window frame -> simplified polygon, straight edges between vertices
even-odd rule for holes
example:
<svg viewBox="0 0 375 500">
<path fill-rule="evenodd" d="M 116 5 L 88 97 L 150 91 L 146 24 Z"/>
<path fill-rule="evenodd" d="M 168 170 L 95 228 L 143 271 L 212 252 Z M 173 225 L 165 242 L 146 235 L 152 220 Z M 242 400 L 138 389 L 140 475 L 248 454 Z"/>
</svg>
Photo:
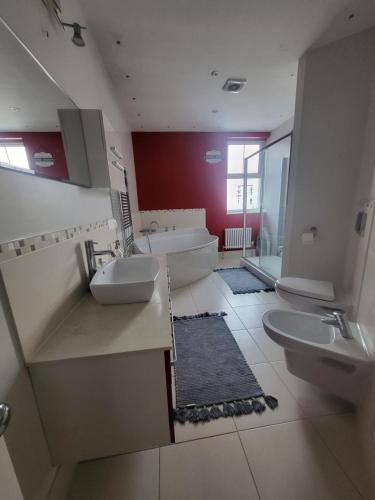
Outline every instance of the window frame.
<svg viewBox="0 0 375 500">
<path fill-rule="evenodd" d="M 240 173 L 228 173 L 228 146 L 233 145 L 243 145 L 254 144 L 259 145 L 259 151 L 263 148 L 265 144 L 265 140 L 247 139 L 232 139 L 227 141 L 227 154 L 226 177 L 226 193 L 228 188 L 228 179 L 239 179 L 244 180 L 244 172 Z M 258 173 L 247 173 L 247 179 L 255 178 L 259 179 L 259 186 L 258 199 L 260 198 L 261 192 L 261 182 L 262 178 L 263 166 L 262 155 L 260 155 L 258 169 Z M 226 199 L 226 215 L 239 215 L 244 213 L 243 208 L 236 210 L 228 210 L 227 196 Z M 259 207 L 252 209 L 247 209 L 246 213 L 260 213 L 260 199 L 259 202 Z"/>
<path fill-rule="evenodd" d="M 8 159 L 8 163 L 0 161 L 0 167 L 12 170 L 28 173 L 34 173 L 30 166 L 26 148 L 22 139 L 13 139 L 1 138 L 1 132 L 0 134 L 0 147 L 4 148 Z M 8 149 L 14 147 L 21 147 L 25 150 L 26 160 L 27 158 L 28 167 L 26 168 L 14 165 L 15 164 L 10 163 L 10 159 Z"/>
</svg>

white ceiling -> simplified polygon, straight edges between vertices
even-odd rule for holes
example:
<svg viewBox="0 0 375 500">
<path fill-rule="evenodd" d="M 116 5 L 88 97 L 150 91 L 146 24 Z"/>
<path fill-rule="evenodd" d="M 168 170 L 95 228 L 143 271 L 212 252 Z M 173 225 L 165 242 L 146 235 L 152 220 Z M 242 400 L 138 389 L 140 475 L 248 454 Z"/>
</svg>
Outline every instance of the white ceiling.
<svg viewBox="0 0 375 500">
<path fill-rule="evenodd" d="M 57 112 L 57 108 L 71 108 L 75 106 L 51 80 L 15 37 L 8 30 L 0 21 L 0 132 L 43 131 L 55 131 L 60 129 Z M 14 110 L 10 109 L 13 107 L 20 109 Z"/>
<path fill-rule="evenodd" d="M 88 20 L 88 25 L 95 38 L 133 130 L 153 131 L 158 130 L 244 131 L 271 130 L 293 115 L 298 58 L 330 28 L 334 36 L 343 36 L 350 30 L 358 31 L 369 22 L 369 10 L 361 18 L 360 11 L 367 6 L 374 8 L 374 0 L 354 0 L 356 16 L 349 22 L 347 9 L 339 15 L 351 2 L 343 0 L 107 0 L 81 0 Z M 246 77 L 248 82 L 241 94 L 226 94 L 220 89 L 228 77 Z M 209 75 L 215 69 L 220 75 L 214 78 Z"/>
</svg>

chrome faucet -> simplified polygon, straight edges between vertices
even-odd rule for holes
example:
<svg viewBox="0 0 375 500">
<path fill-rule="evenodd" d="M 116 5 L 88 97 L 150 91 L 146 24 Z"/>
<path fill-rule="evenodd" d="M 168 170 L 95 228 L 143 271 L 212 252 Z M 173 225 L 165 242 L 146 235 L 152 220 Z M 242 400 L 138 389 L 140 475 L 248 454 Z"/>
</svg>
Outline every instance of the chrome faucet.
<svg viewBox="0 0 375 500">
<path fill-rule="evenodd" d="M 153 225 L 156 225 L 159 230 L 159 226 L 160 227 L 158 222 L 156 221 L 151 221 L 148 227 L 139 230 L 140 233 L 146 235 L 146 236 L 150 234 L 154 233 L 158 230 L 154 228 L 153 229 Z"/>
<path fill-rule="evenodd" d="M 94 250 L 94 246 L 97 242 L 90 240 L 85 240 L 85 247 L 88 266 L 89 276 L 90 282 L 97 270 L 96 260 L 95 257 L 101 255 L 110 255 L 115 258 L 116 256 L 113 250 Z"/>
<path fill-rule="evenodd" d="M 339 329 L 342 336 L 347 339 L 353 339 L 353 335 L 348 321 L 347 320 L 345 311 L 326 308 L 326 316 L 321 319 L 322 322 L 329 325 L 337 327 Z"/>
</svg>

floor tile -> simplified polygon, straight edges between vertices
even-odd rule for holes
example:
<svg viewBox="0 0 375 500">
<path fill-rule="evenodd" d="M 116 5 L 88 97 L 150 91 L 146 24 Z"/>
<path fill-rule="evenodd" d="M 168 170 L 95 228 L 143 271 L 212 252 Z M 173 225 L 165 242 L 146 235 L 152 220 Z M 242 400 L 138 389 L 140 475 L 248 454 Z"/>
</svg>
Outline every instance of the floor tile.
<svg viewBox="0 0 375 500">
<path fill-rule="evenodd" d="M 252 337 L 260 349 L 261 349 L 268 361 L 275 361 L 284 360 L 284 349 L 274 342 L 266 333 L 263 328 L 253 329 L 249 330 Z"/>
<path fill-rule="evenodd" d="M 181 442 L 194 440 L 214 436 L 236 432 L 236 427 L 234 423 L 233 418 L 229 417 L 230 418 L 220 418 L 216 420 L 212 420 L 209 422 L 200 422 L 196 424 L 187 422 L 186 424 L 175 423 L 175 438 L 177 443 Z"/>
<path fill-rule="evenodd" d="M 191 294 L 189 287 L 184 287 L 179 289 L 173 290 L 170 295 L 172 304 L 172 310 L 173 314 L 177 315 L 190 314 L 196 314 L 196 307 Z"/>
<path fill-rule="evenodd" d="M 285 301 L 281 300 L 276 293 L 277 292 L 261 292 L 257 295 L 260 302 L 260 303 L 271 304 L 281 304 Z"/>
<path fill-rule="evenodd" d="M 267 309 L 267 305 L 254 305 L 250 306 L 246 306 L 236 307 L 234 309 L 236 313 L 247 329 L 259 328 L 263 326 L 262 322 L 262 318 Z"/>
<path fill-rule="evenodd" d="M 353 411 L 353 406 L 339 398 L 328 393 L 314 385 L 311 384 L 295 376 L 288 371 L 285 361 L 271 362 L 272 366 L 277 372 L 297 401 L 302 408 L 305 415 L 309 417 L 341 413 L 347 413 Z"/>
<path fill-rule="evenodd" d="M 231 292 L 226 294 L 226 298 L 232 307 L 235 307 L 251 305 L 261 305 L 262 303 L 258 296 L 260 294 L 256 293 L 238 294 L 234 294 L 230 291 Z"/>
<path fill-rule="evenodd" d="M 212 290 L 205 290 L 198 292 L 193 292 L 192 295 L 195 306 L 199 309 L 209 309 L 219 311 L 227 309 L 230 305 L 226 299 L 216 288 L 212 287 Z"/>
<path fill-rule="evenodd" d="M 160 500 L 258 500 L 258 495 L 237 433 L 192 441 L 166 447 L 160 448 Z"/>
<path fill-rule="evenodd" d="M 159 449 L 154 449 L 145 451 L 82 463 L 78 465 L 77 470 L 69 496 L 67 500 L 158 500 L 159 490 Z"/>
<path fill-rule="evenodd" d="M 328 447 L 332 452 L 346 473 L 366 500 L 373 500 L 375 496 L 375 446 L 371 438 L 362 434 L 358 424 L 356 415 L 351 414 L 349 415 L 336 415 L 312 418 L 311 421 Z"/>
<path fill-rule="evenodd" d="M 303 418 L 303 412 L 291 394 L 272 368 L 268 363 L 251 365 L 252 371 L 266 394 L 271 395 L 278 399 L 279 407 L 273 410 L 267 408 L 265 412 L 261 414 L 254 414 L 234 417 L 235 424 L 238 430 L 249 429 L 298 419 Z"/>
<path fill-rule="evenodd" d="M 360 500 L 359 495 L 332 455 L 310 423 L 306 421 L 298 421 L 242 432 L 240 435 L 260 496 L 262 500 Z"/>
<path fill-rule="evenodd" d="M 239 330 L 237 331 L 233 331 L 232 333 L 238 344 L 248 364 L 250 365 L 267 362 L 267 361 L 264 355 L 248 332 L 247 330 Z"/>
</svg>

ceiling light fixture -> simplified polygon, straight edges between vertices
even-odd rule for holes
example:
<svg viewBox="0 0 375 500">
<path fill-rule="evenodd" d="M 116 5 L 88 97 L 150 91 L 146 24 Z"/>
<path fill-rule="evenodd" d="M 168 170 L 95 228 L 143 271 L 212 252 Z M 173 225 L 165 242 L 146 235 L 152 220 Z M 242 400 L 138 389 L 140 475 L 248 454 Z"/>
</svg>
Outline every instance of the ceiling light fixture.
<svg viewBox="0 0 375 500">
<path fill-rule="evenodd" d="M 247 84 L 247 80 L 244 78 L 228 78 L 222 88 L 223 91 L 233 93 L 239 93 L 246 84 Z"/>
<path fill-rule="evenodd" d="M 216 70 L 212 70 L 214 71 L 211 71 L 211 76 L 213 77 L 217 77 L 219 74 L 220 73 Z"/>
<path fill-rule="evenodd" d="M 12 111 L 16 111 L 14 112 L 19 111 L 20 111 L 20 108 L 16 106 L 11 106 L 8 108 Z"/>
<path fill-rule="evenodd" d="M 83 38 L 82 37 L 81 30 L 83 29 L 87 29 L 87 27 L 82 26 L 78 23 L 74 22 L 75 23 L 71 23 L 61 22 L 62 26 L 64 27 L 68 27 L 73 28 L 74 33 L 72 38 L 72 42 L 77 46 L 79 47 L 83 47 L 85 46 L 85 42 Z"/>
</svg>

